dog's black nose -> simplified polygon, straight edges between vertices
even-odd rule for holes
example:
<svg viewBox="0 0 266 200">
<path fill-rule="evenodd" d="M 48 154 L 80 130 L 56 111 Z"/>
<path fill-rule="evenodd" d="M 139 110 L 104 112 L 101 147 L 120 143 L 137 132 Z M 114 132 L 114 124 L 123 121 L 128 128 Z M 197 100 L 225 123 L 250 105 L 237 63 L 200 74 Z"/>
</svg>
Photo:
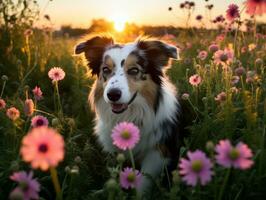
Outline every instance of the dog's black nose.
<svg viewBox="0 0 266 200">
<path fill-rule="evenodd" d="M 118 101 L 121 97 L 121 91 L 119 89 L 115 88 L 110 90 L 109 90 L 108 94 L 107 92 L 108 99 L 114 102 Z"/>
</svg>

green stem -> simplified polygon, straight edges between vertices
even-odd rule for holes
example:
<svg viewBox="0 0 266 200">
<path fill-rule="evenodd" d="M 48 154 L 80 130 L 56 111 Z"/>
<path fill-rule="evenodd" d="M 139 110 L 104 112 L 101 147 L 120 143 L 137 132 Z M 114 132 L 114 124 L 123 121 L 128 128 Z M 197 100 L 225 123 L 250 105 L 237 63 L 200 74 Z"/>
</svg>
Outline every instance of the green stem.
<svg viewBox="0 0 266 200">
<path fill-rule="evenodd" d="M 50 170 L 50 172 L 52 180 L 56 193 L 56 200 L 62 200 L 62 194 L 61 189 L 58 178 L 57 171 L 54 167 L 51 167 Z"/>
<path fill-rule="evenodd" d="M 222 200 L 223 195 L 225 188 L 226 185 L 228 181 L 230 175 L 231 169 L 232 168 L 229 168 L 226 173 L 222 186 L 222 187 L 219 194 L 218 200 Z"/>
<path fill-rule="evenodd" d="M 35 109 L 34 111 L 36 112 L 45 114 L 52 117 L 56 118 L 56 116 L 47 112 L 41 110 Z"/>
<path fill-rule="evenodd" d="M 3 85 L 1 92 L 0 97 L 1 99 L 6 85 L 6 79 L 3 84 Z"/>
<path fill-rule="evenodd" d="M 60 97 L 58 85 L 58 81 L 56 81 L 55 84 L 56 93 L 57 97 L 57 107 L 58 113 L 62 114 L 63 117 L 63 113 Z"/>
<path fill-rule="evenodd" d="M 131 149 L 129 149 L 129 153 L 131 162 L 132 164 L 133 170 L 135 170 L 135 164 L 133 154 Z"/>
</svg>

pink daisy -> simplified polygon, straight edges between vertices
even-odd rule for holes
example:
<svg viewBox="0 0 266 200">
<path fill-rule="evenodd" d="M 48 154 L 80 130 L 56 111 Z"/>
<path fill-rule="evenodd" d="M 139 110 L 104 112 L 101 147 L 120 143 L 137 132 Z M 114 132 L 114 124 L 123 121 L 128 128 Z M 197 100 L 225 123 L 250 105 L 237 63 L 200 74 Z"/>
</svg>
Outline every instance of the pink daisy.
<svg viewBox="0 0 266 200">
<path fill-rule="evenodd" d="M 198 181 L 199 181 L 201 185 L 206 185 L 211 179 L 211 175 L 213 174 L 212 170 L 211 172 L 212 164 L 210 160 L 206 155 L 205 153 L 199 150 L 194 151 L 196 152 L 189 152 L 187 153 L 188 159 L 181 158 L 180 163 L 179 162 L 180 171 L 179 173 L 183 176 L 182 179 L 184 181 L 189 185 L 194 186 L 196 185 Z"/>
<path fill-rule="evenodd" d="M 40 87 L 36 86 L 35 87 L 32 91 L 34 95 L 34 98 L 38 101 L 42 99 L 43 98 L 42 94 L 43 94 Z"/>
<path fill-rule="evenodd" d="M 31 116 L 34 112 L 34 104 L 32 99 L 28 99 L 25 101 L 24 108 L 24 112 L 26 116 Z"/>
<path fill-rule="evenodd" d="M 246 13 L 252 16 L 253 15 L 264 15 L 262 14 L 266 13 L 266 0 L 247 0 L 246 2 L 245 0 L 246 9 Z"/>
<path fill-rule="evenodd" d="M 253 165 L 253 161 L 251 159 L 252 155 L 253 156 L 252 152 L 247 145 L 241 142 L 239 142 L 234 148 L 231 144 L 229 140 L 221 140 L 217 146 L 216 144 L 215 150 L 217 154 L 215 157 L 218 164 L 219 164 L 224 167 L 229 168 L 232 166 L 235 168 L 238 168 L 244 170 L 249 168 Z"/>
<path fill-rule="evenodd" d="M 31 120 L 31 126 L 34 128 L 42 126 L 48 126 L 49 123 L 47 118 L 43 116 L 39 115 L 34 116 Z"/>
<path fill-rule="evenodd" d="M 4 109 L 6 106 L 6 102 L 4 100 L 0 98 L 0 110 Z"/>
<path fill-rule="evenodd" d="M 43 126 L 35 128 L 33 128 L 22 140 L 22 145 L 20 150 L 23 160 L 31 163 L 32 168 L 37 169 L 35 168 L 40 168 L 40 169 L 45 171 L 46 170 L 50 167 L 56 167 L 60 161 L 62 161 L 64 157 L 64 141 L 62 136 L 55 130 L 54 129 Z"/>
<path fill-rule="evenodd" d="M 36 179 L 33 179 L 33 174 L 32 170 L 28 175 L 25 171 L 19 171 L 21 172 L 16 172 L 11 176 L 10 177 L 11 180 L 18 182 L 19 185 L 11 192 L 10 196 L 12 196 L 12 194 L 19 192 L 23 195 L 23 200 L 38 199 L 39 199 L 39 197 L 38 193 L 40 190 L 40 185 Z"/>
<path fill-rule="evenodd" d="M 201 82 L 202 81 L 201 77 L 197 74 L 194 75 L 189 78 L 189 83 L 194 86 L 198 86 Z"/>
<path fill-rule="evenodd" d="M 50 69 L 48 73 L 49 78 L 53 80 L 54 81 L 59 81 L 64 79 L 65 75 L 65 73 L 62 68 L 58 67 L 54 67 Z"/>
<path fill-rule="evenodd" d="M 111 136 L 113 140 L 113 144 L 119 148 L 120 149 L 124 150 L 129 149 L 133 149 L 140 139 L 140 132 L 137 126 L 136 127 L 133 123 L 125 122 L 121 122 L 114 127 L 112 131 L 112 135 Z"/>
<path fill-rule="evenodd" d="M 227 11 L 226 12 L 226 16 L 227 20 L 232 21 L 236 18 L 239 18 L 240 17 L 239 8 L 236 4 L 230 4 L 228 7 Z"/>
<path fill-rule="evenodd" d="M 198 58 L 202 60 L 205 60 L 206 59 L 208 55 L 207 51 L 200 51 L 198 55 Z"/>
<path fill-rule="evenodd" d="M 20 117 L 20 113 L 19 110 L 14 107 L 10 107 L 12 108 L 7 109 L 6 114 L 12 121 L 14 121 Z"/>
<path fill-rule="evenodd" d="M 224 65 L 225 64 L 229 64 L 233 61 L 234 55 L 233 51 L 229 49 L 224 49 L 226 50 L 219 50 L 215 52 L 214 57 L 214 63 L 218 65 L 220 64 Z"/>
<path fill-rule="evenodd" d="M 133 188 L 137 188 L 139 187 L 141 183 L 142 177 L 141 173 L 137 170 L 134 170 L 131 168 L 126 167 L 128 168 L 124 168 L 124 170 L 120 172 L 120 183 L 121 187 L 126 189 Z"/>
</svg>

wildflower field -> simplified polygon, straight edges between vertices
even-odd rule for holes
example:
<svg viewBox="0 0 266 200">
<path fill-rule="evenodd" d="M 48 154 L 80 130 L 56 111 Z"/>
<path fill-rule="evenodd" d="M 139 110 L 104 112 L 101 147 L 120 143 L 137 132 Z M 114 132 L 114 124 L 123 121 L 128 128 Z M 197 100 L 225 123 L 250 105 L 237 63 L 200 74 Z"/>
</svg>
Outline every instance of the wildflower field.
<svg viewBox="0 0 266 200">
<path fill-rule="evenodd" d="M 127 122 L 120 123 L 109 132 L 113 139 L 113 144 L 123 151 L 118 154 L 111 154 L 102 151 L 102 147 L 97 141 L 97 136 L 93 134 L 94 114 L 88 103 L 88 94 L 95 78 L 91 73 L 83 57 L 74 54 L 74 47 L 84 35 L 72 36 L 53 29 L 50 16 L 45 16 L 46 21 L 44 26 L 35 27 L 35 23 L 43 14 L 35 1 L 18 1 L 2 0 L 0 7 L 0 178 L 0 199 L 26 200 L 35 199 L 56 200 L 123 199 L 195 199 L 236 200 L 251 199 L 258 200 L 266 198 L 266 144 L 265 140 L 266 128 L 266 25 L 256 21 L 256 17 L 266 15 L 266 0 L 246 0 L 241 8 L 234 4 L 229 5 L 222 16 L 198 15 L 192 15 L 198 4 L 206 4 L 206 11 L 210 13 L 216 1 L 184 2 L 174 8 L 165 4 L 165 9 L 172 13 L 181 10 L 186 20 L 183 28 L 171 28 L 172 32 L 153 34 L 140 27 L 136 30 L 117 32 L 110 30 L 118 42 L 133 42 L 139 35 L 149 34 L 177 46 L 180 52 L 180 60 L 174 60 L 166 73 L 178 89 L 178 97 L 188 108 L 193 116 L 187 129 L 189 134 L 184 137 L 179 155 L 179 163 L 171 174 L 164 173 L 156 179 L 151 178 L 154 185 L 153 190 L 141 196 L 137 193 L 142 177 L 148 175 L 135 168 L 134 158 L 131 151 L 141 138 L 138 128 L 134 124 Z M 189 23 L 194 17 L 201 26 L 196 28 Z M 124 154 L 129 154 L 131 159 L 125 160 Z M 167 185 L 162 179 L 167 176 Z M 121 141 L 131 137 L 132 141 Z M 208 28 L 205 21 L 211 24 Z"/>
</svg>

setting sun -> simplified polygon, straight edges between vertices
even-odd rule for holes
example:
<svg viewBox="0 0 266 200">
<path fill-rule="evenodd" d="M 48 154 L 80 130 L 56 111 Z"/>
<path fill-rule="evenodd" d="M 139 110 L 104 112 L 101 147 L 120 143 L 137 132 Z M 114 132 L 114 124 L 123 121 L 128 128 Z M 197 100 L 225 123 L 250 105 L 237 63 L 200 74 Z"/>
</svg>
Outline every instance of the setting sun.
<svg viewBox="0 0 266 200">
<path fill-rule="evenodd" d="M 125 26 L 125 25 L 127 21 L 125 16 L 115 16 L 115 18 L 114 16 L 112 20 L 114 23 L 114 27 L 116 31 L 121 32 L 124 30 Z"/>
</svg>

